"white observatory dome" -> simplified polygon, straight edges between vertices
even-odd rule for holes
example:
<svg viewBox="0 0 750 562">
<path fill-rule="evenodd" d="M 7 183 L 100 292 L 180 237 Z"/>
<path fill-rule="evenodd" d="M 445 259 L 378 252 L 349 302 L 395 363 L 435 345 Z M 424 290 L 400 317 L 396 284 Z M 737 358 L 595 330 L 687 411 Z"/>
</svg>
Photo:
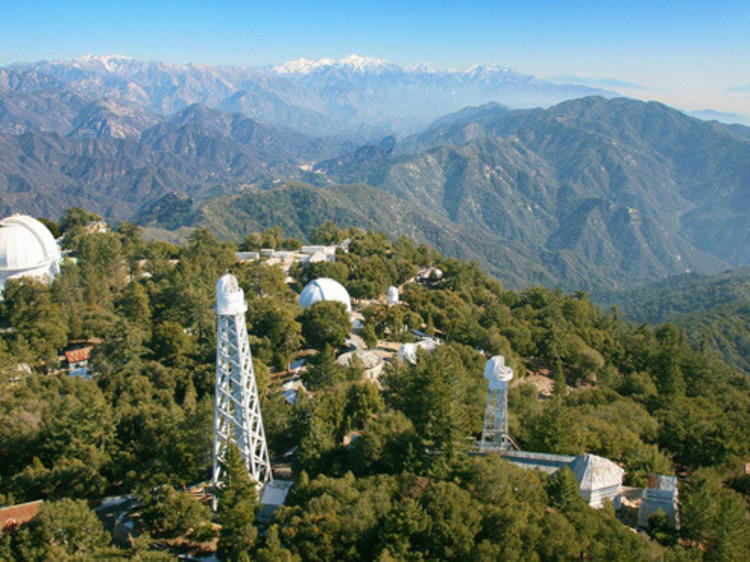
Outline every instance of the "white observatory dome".
<svg viewBox="0 0 750 562">
<path fill-rule="evenodd" d="M 497 355 L 490 358 L 485 365 L 484 376 L 489 382 L 490 388 L 495 390 L 506 386 L 509 381 L 513 378 L 513 372 L 511 368 L 505 364 L 505 358 L 501 355 Z"/>
<path fill-rule="evenodd" d="M 307 308 L 320 301 L 337 301 L 343 303 L 349 312 L 352 310 L 350 296 L 344 287 L 336 281 L 330 278 L 319 278 L 312 281 L 306 285 L 300 294 L 299 299 L 299 303 L 303 308 Z"/>
<path fill-rule="evenodd" d="M 50 231 L 39 221 L 29 216 L 23 215 L 13 215 L 0 220 L 0 284 L 3 288 L 7 279 L 29 276 L 49 280 L 56 276 L 59 272 L 60 252 L 56 242 Z"/>
<path fill-rule="evenodd" d="M 247 309 L 247 305 L 244 298 L 244 291 L 240 288 L 237 280 L 234 275 L 227 273 L 220 277 L 216 286 L 216 300 L 217 298 L 216 311 L 218 315 L 230 315 L 243 314 Z"/>
</svg>

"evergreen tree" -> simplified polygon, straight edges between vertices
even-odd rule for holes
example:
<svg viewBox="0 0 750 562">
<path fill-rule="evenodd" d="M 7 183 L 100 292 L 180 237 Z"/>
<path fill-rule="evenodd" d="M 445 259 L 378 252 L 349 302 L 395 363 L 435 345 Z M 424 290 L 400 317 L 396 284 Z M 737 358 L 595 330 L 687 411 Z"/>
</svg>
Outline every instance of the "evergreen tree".
<svg viewBox="0 0 750 562">
<path fill-rule="evenodd" d="M 550 503 L 552 506 L 562 510 L 568 510 L 585 506 L 579 492 L 579 485 L 575 475 L 569 467 L 565 466 L 554 473 L 550 476 L 547 485 L 547 491 Z"/>
<path fill-rule="evenodd" d="M 190 494 L 178 491 L 168 485 L 163 485 L 152 491 L 145 502 L 142 510 L 141 521 L 148 531 L 155 536 L 175 537 L 197 529 L 210 520 L 210 511 L 209 507 L 200 503 Z"/>
<path fill-rule="evenodd" d="M 649 536 L 656 541 L 665 546 L 674 545 L 677 539 L 677 534 L 670 524 L 669 517 L 663 510 L 659 509 L 648 517 L 648 524 L 647 531 Z"/>
<path fill-rule="evenodd" d="M 269 528 L 262 547 L 257 550 L 254 559 L 258 562 L 299 562 L 301 558 L 287 549 L 281 544 L 277 525 L 273 525 Z"/>
<path fill-rule="evenodd" d="M 102 549 L 109 545 L 109 537 L 96 515 L 91 511 L 83 500 L 62 499 L 56 502 L 45 503 L 40 509 L 39 513 L 29 525 L 28 534 L 22 537 L 28 541 L 20 550 L 34 555 L 22 558 L 41 560 L 61 560 L 70 558 L 83 559 L 92 558 Z"/>
<path fill-rule="evenodd" d="M 556 362 L 555 367 L 553 394 L 555 396 L 559 396 L 564 397 L 567 393 L 567 385 L 562 365 L 562 361 L 558 359 Z"/>
<path fill-rule="evenodd" d="M 376 347 L 378 343 L 378 338 L 374 328 L 372 324 L 367 323 L 362 329 L 360 334 L 364 342 L 368 349 L 372 349 Z"/>
<path fill-rule="evenodd" d="M 250 561 L 250 552 L 257 540 L 258 531 L 254 523 L 258 504 L 256 483 L 251 478 L 236 446 L 230 445 L 227 451 L 224 466 L 223 483 L 219 498 L 218 521 L 221 525 L 217 552 L 223 560 L 232 561 Z"/>
<path fill-rule="evenodd" d="M 302 333 L 309 346 L 321 350 L 327 345 L 337 348 L 343 345 L 351 330 L 349 315 L 344 304 L 336 301 L 320 301 L 307 308 L 302 316 Z"/>
</svg>

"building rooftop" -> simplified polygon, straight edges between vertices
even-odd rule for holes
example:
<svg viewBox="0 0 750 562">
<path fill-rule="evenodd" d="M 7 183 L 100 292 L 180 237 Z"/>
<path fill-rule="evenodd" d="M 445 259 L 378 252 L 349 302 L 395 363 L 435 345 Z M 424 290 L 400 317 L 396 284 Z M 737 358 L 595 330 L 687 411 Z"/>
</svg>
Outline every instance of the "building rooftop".
<svg viewBox="0 0 750 562">
<path fill-rule="evenodd" d="M 36 516 L 43 503 L 43 500 L 37 500 L 31 502 L 0 508 L 0 531 L 29 522 Z"/>
</svg>

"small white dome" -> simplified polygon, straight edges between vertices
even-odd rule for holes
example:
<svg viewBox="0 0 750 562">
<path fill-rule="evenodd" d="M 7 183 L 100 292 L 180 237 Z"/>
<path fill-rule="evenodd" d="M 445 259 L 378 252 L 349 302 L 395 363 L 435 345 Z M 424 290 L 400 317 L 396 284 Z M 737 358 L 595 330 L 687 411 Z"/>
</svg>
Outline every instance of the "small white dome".
<svg viewBox="0 0 750 562">
<path fill-rule="evenodd" d="M 0 221 L 0 282 L 3 287 L 7 279 L 27 276 L 53 278 L 59 271 L 60 251 L 54 238 L 49 230 L 39 221 L 29 216 L 23 215 L 13 215 Z"/>
<path fill-rule="evenodd" d="M 513 372 L 511 368 L 505 364 L 504 356 L 501 355 L 497 355 L 490 358 L 485 365 L 484 376 L 489 382 L 490 388 L 497 389 L 507 384 L 513 377 Z"/>
<path fill-rule="evenodd" d="M 352 310 L 350 296 L 344 287 L 336 281 L 330 278 L 319 278 L 312 281 L 306 285 L 300 294 L 299 299 L 299 303 L 303 308 L 307 308 L 320 301 L 337 301 L 343 303 L 349 312 Z"/>
<path fill-rule="evenodd" d="M 235 276 L 227 273 L 220 277 L 216 286 L 216 300 L 217 298 L 216 311 L 218 315 L 230 315 L 243 314 L 247 309 L 247 305 L 244 298 L 244 291 L 240 288 L 237 280 Z"/>
</svg>

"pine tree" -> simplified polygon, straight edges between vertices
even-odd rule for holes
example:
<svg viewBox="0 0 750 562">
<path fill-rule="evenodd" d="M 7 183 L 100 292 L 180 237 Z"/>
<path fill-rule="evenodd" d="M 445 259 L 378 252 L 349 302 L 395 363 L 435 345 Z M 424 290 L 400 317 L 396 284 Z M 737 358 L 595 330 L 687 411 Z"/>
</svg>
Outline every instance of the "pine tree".
<svg viewBox="0 0 750 562">
<path fill-rule="evenodd" d="M 256 485 L 250 477 L 238 449 L 233 445 L 229 446 L 224 464 L 224 485 L 219 498 L 218 521 L 221 525 L 217 553 L 222 560 L 233 561 L 239 561 L 250 560 L 250 551 L 256 543 L 258 531 L 254 524 L 256 512 L 258 505 Z"/>
<path fill-rule="evenodd" d="M 299 556 L 292 554 L 292 552 L 283 547 L 279 538 L 278 529 L 278 525 L 274 525 L 269 528 L 263 547 L 257 550 L 255 560 L 259 562 L 296 562 L 301 560 Z"/>
<path fill-rule="evenodd" d="M 361 332 L 361 336 L 368 349 L 371 349 L 377 346 L 378 342 L 378 338 L 373 325 L 368 323 L 363 327 Z"/>
<path fill-rule="evenodd" d="M 583 501 L 579 493 L 579 487 L 577 479 L 571 469 L 566 466 L 552 474 L 549 478 L 547 486 L 547 491 L 550 503 L 554 507 L 563 510 L 584 506 Z"/>
<path fill-rule="evenodd" d="M 558 359 L 556 363 L 554 378 L 553 395 L 558 396 L 564 397 L 567 393 L 567 385 L 562 366 L 562 362 Z"/>
</svg>

